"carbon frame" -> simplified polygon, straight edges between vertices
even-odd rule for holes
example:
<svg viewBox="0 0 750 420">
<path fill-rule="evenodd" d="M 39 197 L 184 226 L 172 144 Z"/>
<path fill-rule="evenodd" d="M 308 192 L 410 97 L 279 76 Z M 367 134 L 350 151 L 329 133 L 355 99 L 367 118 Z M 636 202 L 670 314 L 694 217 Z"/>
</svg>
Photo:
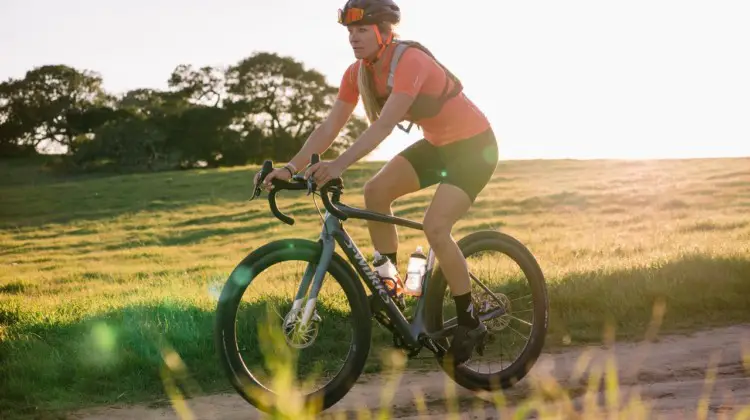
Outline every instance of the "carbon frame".
<svg viewBox="0 0 750 420">
<path fill-rule="evenodd" d="M 456 317 L 444 322 L 442 330 L 429 333 L 425 324 L 426 298 L 430 292 L 430 281 L 435 261 L 434 253 L 431 248 L 428 253 L 426 274 L 423 280 L 422 294 L 418 297 L 414 318 L 410 323 L 387 293 L 383 284 L 370 267 L 366 259 L 344 228 L 340 219 L 326 210 L 324 223 L 319 240 L 322 246 L 321 254 L 318 265 L 309 264 L 305 272 L 288 320 L 300 310 L 302 302 L 312 281 L 312 289 L 306 305 L 302 320 L 304 326 L 313 316 L 316 301 L 324 277 L 335 250 L 335 245 L 339 244 L 357 273 L 370 290 L 373 295 L 377 294 L 381 299 L 388 318 L 407 346 L 413 350 L 417 351 L 426 344 L 431 351 L 438 353 L 446 351 L 433 341 L 451 336 L 457 324 Z M 348 217 L 397 225 L 423 231 L 423 224 L 402 218 L 350 207 L 334 199 L 337 208 Z M 470 272 L 471 280 L 478 283 L 480 287 L 492 296 L 492 291 Z M 480 321 L 491 319 L 505 312 L 501 311 L 496 313 L 479 315 Z"/>
<path fill-rule="evenodd" d="M 297 293 L 291 313 L 296 314 L 301 308 L 303 300 L 311 283 L 312 287 L 302 319 L 303 325 L 307 323 L 312 315 L 319 291 L 322 286 L 322 281 L 332 257 L 336 243 L 340 246 L 357 273 L 367 286 L 373 295 L 380 296 L 387 316 L 408 347 L 414 349 L 422 348 L 424 337 L 437 339 L 449 336 L 457 323 L 448 321 L 441 331 L 429 334 L 425 322 L 425 303 L 429 290 L 429 282 L 436 257 L 431 249 L 428 253 L 427 269 L 423 284 L 422 294 L 418 299 L 413 321 L 409 322 L 387 293 L 382 282 L 372 270 L 364 256 L 347 232 L 338 218 L 326 211 L 324 218 L 324 223 L 319 240 L 322 246 L 320 258 L 317 265 L 308 265 Z M 423 224 L 401 218 L 349 207 L 340 203 L 336 205 L 350 217 L 394 224 L 423 231 Z"/>
</svg>

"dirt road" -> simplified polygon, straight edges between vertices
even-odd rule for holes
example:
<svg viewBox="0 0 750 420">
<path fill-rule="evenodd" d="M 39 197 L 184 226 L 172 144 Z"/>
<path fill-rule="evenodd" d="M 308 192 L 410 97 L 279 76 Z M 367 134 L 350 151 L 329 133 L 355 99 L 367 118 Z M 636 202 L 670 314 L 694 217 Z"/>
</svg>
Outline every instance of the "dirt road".
<svg viewBox="0 0 750 420">
<path fill-rule="evenodd" d="M 697 418 L 696 413 L 707 412 L 707 418 L 737 418 L 750 418 L 750 325 L 739 325 L 685 336 L 664 336 L 654 342 L 618 343 L 608 349 L 599 346 L 571 349 L 560 353 L 543 355 L 527 379 L 505 394 L 513 411 L 532 395 L 531 382 L 550 376 L 567 389 L 572 398 L 572 408 L 578 413 L 584 412 L 587 403 L 586 388 L 592 372 L 605 367 L 608 354 L 615 354 L 620 391 L 618 398 L 622 407 L 638 394 L 647 405 L 649 418 Z M 462 419 L 499 418 L 499 412 L 487 397 L 479 397 L 450 384 L 443 373 L 439 372 L 407 372 L 401 376 L 394 398 L 387 404 L 393 417 L 403 419 L 420 418 L 420 414 L 428 414 L 430 418 L 446 418 L 451 400 L 457 401 Z M 263 418 L 260 414 L 234 393 L 195 398 L 187 402 L 192 418 L 226 420 Z M 386 380 L 377 376 L 364 376 L 347 396 L 323 415 L 334 419 L 337 414 L 349 413 L 348 418 L 358 418 L 352 414 L 363 409 L 378 410 L 382 405 L 381 400 Z M 180 419 L 171 405 L 161 407 L 133 406 L 98 408 L 71 414 L 69 419 L 103 420 L 148 419 Z M 601 409 L 606 409 L 607 397 L 603 382 L 593 402 Z M 424 406 L 415 405 L 415 392 L 424 396 Z M 587 360 L 583 374 L 576 375 L 576 366 Z M 457 399 L 447 399 L 446 394 L 453 387 Z M 711 396 L 706 405 L 700 408 L 703 395 Z"/>
</svg>

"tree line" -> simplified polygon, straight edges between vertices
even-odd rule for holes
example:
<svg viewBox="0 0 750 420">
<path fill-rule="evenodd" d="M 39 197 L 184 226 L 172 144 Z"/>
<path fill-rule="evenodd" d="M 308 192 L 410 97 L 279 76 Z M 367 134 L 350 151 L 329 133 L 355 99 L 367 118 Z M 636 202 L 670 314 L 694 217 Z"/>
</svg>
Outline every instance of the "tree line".
<svg viewBox="0 0 750 420">
<path fill-rule="evenodd" d="M 323 119 L 335 100 L 337 87 L 327 84 L 322 74 L 289 57 L 267 52 L 259 52 L 227 67 L 178 65 L 169 76 L 167 90 L 136 89 L 117 95 L 105 92 L 102 77 L 96 72 L 78 69 L 65 65 L 46 65 L 33 68 L 21 79 L 10 79 L 0 84 L 0 158 L 36 155 L 50 149 L 62 150 L 62 161 L 66 168 L 87 171 L 109 168 L 141 170 L 230 166 L 261 162 L 266 159 L 285 162 L 297 152 L 308 136 Z M 354 115 L 324 157 L 333 157 L 344 151 L 367 126 L 364 119 Z"/>
</svg>

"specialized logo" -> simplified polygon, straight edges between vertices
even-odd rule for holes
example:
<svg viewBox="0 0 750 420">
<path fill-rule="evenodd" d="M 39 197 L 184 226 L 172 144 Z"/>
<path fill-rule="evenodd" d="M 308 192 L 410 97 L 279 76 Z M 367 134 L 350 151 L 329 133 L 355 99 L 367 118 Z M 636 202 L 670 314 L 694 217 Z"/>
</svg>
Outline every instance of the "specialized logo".
<svg viewBox="0 0 750 420">
<path fill-rule="evenodd" d="M 378 293 L 381 297 L 384 302 L 388 303 L 389 299 L 389 295 L 380 279 L 371 269 L 369 265 L 361 254 L 356 248 L 350 240 L 346 242 L 346 246 L 354 252 L 355 258 L 359 264 L 359 268 L 364 272 L 378 291 Z"/>
</svg>

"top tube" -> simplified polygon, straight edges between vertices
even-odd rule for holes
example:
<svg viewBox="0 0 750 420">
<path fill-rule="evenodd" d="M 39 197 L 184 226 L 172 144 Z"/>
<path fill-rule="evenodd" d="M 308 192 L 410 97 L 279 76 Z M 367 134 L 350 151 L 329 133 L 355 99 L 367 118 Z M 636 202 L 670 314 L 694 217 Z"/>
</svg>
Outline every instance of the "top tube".
<svg viewBox="0 0 750 420">
<path fill-rule="evenodd" d="M 341 177 L 328 182 L 320 189 L 319 193 L 323 200 L 325 207 L 331 215 L 342 221 L 346 220 L 350 217 L 356 219 L 367 220 L 396 225 L 418 230 L 423 230 L 423 224 L 415 221 L 349 206 L 340 202 L 340 198 L 344 187 Z M 279 209 L 276 202 L 276 194 L 284 190 L 291 190 L 302 191 L 307 190 L 308 195 L 316 192 L 317 186 L 312 179 L 305 179 L 300 175 L 293 175 L 292 182 L 276 179 L 272 179 L 273 188 L 268 196 L 269 204 L 274 215 L 281 221 L 290 225 L 294 225 L 294 219 L 282 213 Z M 258 182 L 262 181 L 273 169 L 272 161 L 268 160 L 264 164 Z M 252 200 L 261 194 L 260 188 L 256 183 Z M 317 162 L 320 158 L 314 154 L 310 162 Z M 328 194 L 333 194 L 332 200 Z"/>
</svg>

